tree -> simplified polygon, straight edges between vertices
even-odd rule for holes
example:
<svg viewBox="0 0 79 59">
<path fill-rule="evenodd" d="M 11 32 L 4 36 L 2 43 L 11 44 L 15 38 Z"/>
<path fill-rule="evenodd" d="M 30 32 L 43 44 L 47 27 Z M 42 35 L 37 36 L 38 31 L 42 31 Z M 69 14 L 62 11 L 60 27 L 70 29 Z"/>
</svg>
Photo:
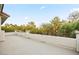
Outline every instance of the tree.
<svg viewBox="0 0 79 59">
<path fill-rule="evenodd" d="M 2 30 L 4 30 L 6 32 L 14 32 L 15 29 L 13 25 L 11 24 L 5 24 L 5 26 L 2 26 Z"/>
<path fill-rule="evenodd" d="M 34 32 L 35 28 L 36 30 L 36 26 L 34 22 L 32 20 L 30 23 L 29 21 L 27 25 L 26 26 L 26 30 L 32 32 L 30 33 Z"/>
<path fill-rule="evenodd" d="M 79 20 L 79 11 L 77 10 L 72 12 L 71 12 L 68 17 L 69 20 L 72 21 Z"/>
<path fill-rule="evenodd" d="M 52 30 L 51 28 L 52 32 L 52 34 L 54 35 L 58 35 L 57 34 L 61 26 L 61 23 L 63 22 L 61 22 L 59 17 L 54 17 L 50 22 L 52 26 Z"/>
<path fill-rule="evenodd" d="M 41 25 L 42 33 L 45 34 L 50 35 L 52 33 L 50 31 L 52 26 L 51 25 L 50 23 L 45 23 Z"/>
</svg>

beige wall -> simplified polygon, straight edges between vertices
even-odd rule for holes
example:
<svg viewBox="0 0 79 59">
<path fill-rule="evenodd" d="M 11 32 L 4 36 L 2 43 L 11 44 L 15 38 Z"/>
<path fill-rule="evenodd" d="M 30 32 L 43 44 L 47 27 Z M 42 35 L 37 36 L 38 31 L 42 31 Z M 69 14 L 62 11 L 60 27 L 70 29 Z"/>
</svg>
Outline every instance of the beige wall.
<svg viewBox="0 0 79 59">
<path fill-rule="evenodd" d="M 17 33 L 18 35 L 29 39 L 37 41 L 51 45 L 54 45 L 59 47 L 64 48 L 75 50 L 76 50 L 76 39 L 70 38 L 61 37 L 53 36 L 44 35 L 34 34 L 29 34 L 21 33 Z"/>
<path fill-rule="evenodd" d="M 0 33 L 0 41 L 4 41 L 5 39 L 5 32 L 1 30 Z"/>
<path fill-rule="evenodd" d="M 79 52 L 79 31 L 76 31 L 76 51 Z"/>
</svg>

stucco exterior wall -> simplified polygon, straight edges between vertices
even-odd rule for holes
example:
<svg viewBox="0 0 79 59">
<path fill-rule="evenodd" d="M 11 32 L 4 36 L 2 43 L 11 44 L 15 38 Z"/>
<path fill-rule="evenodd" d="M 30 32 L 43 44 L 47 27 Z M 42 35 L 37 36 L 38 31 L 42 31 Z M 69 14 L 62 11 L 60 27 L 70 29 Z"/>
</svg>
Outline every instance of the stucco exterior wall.
<svg viewBox="0 0 79 59">
<path fill-rule="evenodd" d="M 44 43 L 57 46 L 60 47 L 69 49 L 76 50 L 76 39 L 63 37 L 51 36 L 45 35 L 33 34 L 21 33 L 17 33 L 17 35 L 27 38 L 33 40 Z"/>
</svg>

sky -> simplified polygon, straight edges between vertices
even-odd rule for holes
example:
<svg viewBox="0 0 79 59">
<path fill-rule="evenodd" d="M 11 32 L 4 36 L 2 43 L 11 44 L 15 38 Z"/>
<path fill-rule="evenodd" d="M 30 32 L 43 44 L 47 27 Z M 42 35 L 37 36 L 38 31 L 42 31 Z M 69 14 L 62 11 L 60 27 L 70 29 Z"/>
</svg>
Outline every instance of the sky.
<svg viewBox="0 0 79 59">
<path fill-rule="evenodd" d="M 5 4 L 4 6 L 4 10 L 3 11 L 11 16 L 6 20 L 4 24 L 8 23 L 11 24 L 16 24 L 21 25 L 22 24 L 26 24 L 31 21 L 34 21 L 37 26 L 41 25 L 42 23 L 46 23 L 50 21 L 53 17 L 57 16 L 61 18 L 59 19 L 64 19 L 64 20 L 68 17 L 69 13 L 75 9 L 79 9 L 79 4 Z"/>
</svg>

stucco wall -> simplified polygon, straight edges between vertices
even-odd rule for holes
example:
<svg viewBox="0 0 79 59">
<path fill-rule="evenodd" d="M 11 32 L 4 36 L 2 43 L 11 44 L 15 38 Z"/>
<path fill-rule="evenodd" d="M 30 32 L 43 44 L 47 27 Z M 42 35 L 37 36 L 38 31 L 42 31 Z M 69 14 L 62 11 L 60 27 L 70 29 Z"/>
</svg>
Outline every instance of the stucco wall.
<svg viewBox="0 0 79 59">
<path fill-rule="evenodd" d="M 0 33 L 0 41 L 4 41 L 5 39 L 5 32 L 1 30 Z"/>
<path fill-rule="evenodd" d="M 17 33 L 17 35 L 27 38 L 33 40 L 44 43 L 57 46 L 60 47 L 69 49 L 76 50 L 76 39 L 63 37 L 51 36 L 45 35 L 33 34 L 21 33 Z"/>
</svg>

